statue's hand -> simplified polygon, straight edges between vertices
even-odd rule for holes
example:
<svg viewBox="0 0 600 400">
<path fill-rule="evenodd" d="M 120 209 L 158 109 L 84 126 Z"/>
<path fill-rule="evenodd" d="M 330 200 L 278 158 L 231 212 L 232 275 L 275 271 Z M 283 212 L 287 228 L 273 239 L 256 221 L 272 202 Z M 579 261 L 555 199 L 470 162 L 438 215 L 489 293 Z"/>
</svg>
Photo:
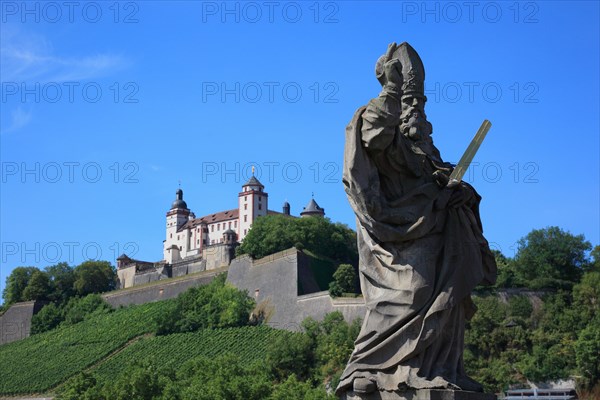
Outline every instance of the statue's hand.
<svg viewBox="0 0 600 400">
<path fill-rule="evenodd" d="M 395 42 L 388 45 L 388 48 L 384 59 L 384 63 L 383 67 L 386 85 L 390 85 L 394 86 L 398 92 L 402 86 L 403 81 L 402 72 L 402 67 L 401 63 L 399 59 L 393 59 L 393 55 L 397 48 L 396 42 Z"/>
<path fill-rule="evenodd" d="M 433 174 L 434 179 L 438 185 L 442 188 L 446 187 L 447 186 L 449 181 L 449 177 L 447 174 L 440 170 L 436 170 Z"/>
<path fill-rule="evenodd" d="M 402 86 L 403 81 L 402 72 L 402 66 L 400 60 L 396 59 L 391 59 L 393 60 L 387 61 L 384 65 L 384 71 L 386 79 L 387 84 L 391 84 L 395 86 L 399 91 Z"/>
<path fill-rule="evenodd" d="M 447 205 L 450 208 L 458 208 L 464 205 L 470 206 L 475 198 L 474 192 L 470 185 L 468 185 L 463 182 L 451 188 L 445 189 L 452 191 L 450 198 Z"/>
</svg>

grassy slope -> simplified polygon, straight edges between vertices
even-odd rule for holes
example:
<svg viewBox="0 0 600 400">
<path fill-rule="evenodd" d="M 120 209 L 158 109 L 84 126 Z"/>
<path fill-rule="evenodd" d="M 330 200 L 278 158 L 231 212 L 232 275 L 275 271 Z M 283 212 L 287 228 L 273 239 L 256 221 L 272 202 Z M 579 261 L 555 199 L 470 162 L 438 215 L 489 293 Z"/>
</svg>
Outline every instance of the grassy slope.
<svg viewBox="0 0 600 400">
<path fill-rule="evenodd" d="M 97 374 L 99 379 L 108 379 L 113 377 L 133 362 L 154 359 L 161 365 L 177 367 L 187 360 L 199 355 L 213 356 L 230 351 L 240 356 L 243 360 L 254 361 L 264 357 L 265 351 L 276 335 L 293 334 L 264 327 L 251 327 L 204 331 L 158 337 L 142 337 L 138 340 L 131 340 L 154 331 L 153 317 L 167 304 L 168 300 L 115 310 L 111 313 L 95 316 L 88 320 L 72 326 L 63 327 L 16 342 L 0 346 L 0 361 L 3 371 L 0 375 L 0 395 L 42 393 L 50 390 L 79 372 L 87 369 Z"/>
</svg>

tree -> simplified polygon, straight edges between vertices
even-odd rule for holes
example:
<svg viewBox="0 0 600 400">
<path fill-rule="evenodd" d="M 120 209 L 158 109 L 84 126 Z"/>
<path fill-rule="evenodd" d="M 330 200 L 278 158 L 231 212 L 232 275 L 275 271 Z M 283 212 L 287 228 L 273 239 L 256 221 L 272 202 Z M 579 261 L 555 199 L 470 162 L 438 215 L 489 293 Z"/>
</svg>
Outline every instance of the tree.
<svg viewBox="0 0 600 400">
<path fill-rule="evenodd" d="M 269 400 L 335 400 L 338 398 L 332 394 L 327 393 L 324 388 L 313 388 L 309 383 L 300 381 L 293 375 L 288 376 L 286 380 L 273 388 L 273 392 Z"/>
<path fill-rule="evenodd" d="M 354 343 L 359 333 L 362 321 L 360 319 L 356 319 L 350 324 L 345 321 L 341 312 L 334 312 L 326 314 L 322 322 L 318 322 L 311 318 L 308 318 L 303 321 L 302 326 L 313 344 L 316 362 L 313 380 L 329 383 L 331 387 L 336 387 L 340 376 L 347 362 L 354 347 Z"/>
<path fill-rule="evenodd" d="M 33 315 L 31 323 L 31 334 L 36 334 L 48 331 L 58 326 L 64 319 L 63 311 L 61 308 L 57 307 L 55 303 L 49 303 L 42 308 L 39 312 Z"/>
<path fill-rule="evenodd" d="M 74 282 L 75 284 L 75 274 L 73 268 L 69 266 L 67 262 L 62 262 L 55 265 L 49 266 L 44 269 L 49 278 L 52 289 L 49 299 L 52 301 L 60 303 L 66 303 L 67 300 L 75 295 Z"/>
<path fill-rule="evenodd" d="M 514 263 L 514 260 L 505 256 L 498 250 L 492 250 L 498 268 L 498 272 L 495 287 L 500 288 L 505 288 L 518 287 L 523 285 L 523 282 L 519 281 Z"/>
<path fill-rule="evenodd" d="M 120 400 L 149 400 L 162 398 L 162 395 L 167 385 L 171 384 L 175 374 L 170 370 L 161 370 L 154 364 L 147 362 L 143 362 L 129 367 L 112 382 L 103 386 L 101 391 L 103 399 Z"/>
<path fill-rule="evenodd" d="M 242 326 L 249 324 L 249 315 L 255 304 L 254 300 L 248 296 L 247 291 L 242 291 L 226 283 L 226 274 L 220 274 L 208 285 L 191 288 L 179 295 L 172 305 L 155 317 L 157 328 L 156 334 L 165 334 L 179 332 L 189 332 L 207 328 L 220 328 Z"/>
<path fill-rule="evenodd" d="M 97 382 L 93 375 L 86 372 L 83 372 L 68 380 L 58 391 L 56 399 L 59 400 L 83 400 L 100 399 L 103 397 L 90 395 L 96 390 Z"/>
<path fill-rule="evenodd" d="M 343 224 L 333 223 L 327 218 L 314 217 L 306 218 L 294 218 L 283 215 L 268 215 L 257 219 L 248 233 L 241 246 L 237 249 L 238 254 L 248 254 L 255 258 L 260 258 L 276 252 L 284 250 L 299 244 L 306 249 L 315 253 L 332 259 L 340 263 L 356 263 L 358 256 L 355 232 Z"/>
<path fill-rule="evenodd" d="M 591 321 L 596 317 L 600 316 L 600 271 L 591 271 L 584 274 L 580 283 L 574 286 L 573 291 L 573 301 L 580 318 L 584 321 Z"/>
<path fill-rule="evenodd" d="M 108 261 L 92 261 L 91 260 L 82 263 L 74 269 L 75 280 L 73 285 L 75 290 L 78 295 L 83 296 L 92 293 L 101 293 L 115 289 L 116 285 L 116 271 Z"/>
<path fill-rule="evenodd" d="M 18 302 L 23 301 L 23 293 L 29 282 L 34 272 L 39 271 L 39 269 L 34 267 L 16 267 L 6 279 L 6 285 L 3 294 L 4 303 L 7 305 Z"/>
<path fill-rule="evenodd" d="M 90 316 L 102 313 L 106 313 L 112 311 L 112 307 L 98 294 L 91 294 L 81 298 L 77 297 L 71 298 L 64 308 L 64 320 L 66 324 L 76 324 L 90 317 Z"/>
<path fill-rule="evenodd" d="M 336 270 L 333 275 L 334 281 L 330 283 L 330 294 L 333 296 L 340 296 L 344 293 L 354 293 L 356 290 L 357 279 L 357 275 L 355 270 L 353 266 L 349 264 L 340 264 Z"/>
<path fill-rule="evenodd" d="M 561 288 L 570 289 L 574 283 L 578 282 L 585 268 L 589 267 L 589 261 L 585 253 L 591 249 L 591 244 L 581 235 L 575 236 L 556 227 L 550 227 L 542 229 L 533 230 L 518 242 L 519 247 L 515 258 L 516 276 L 528 285 L 527 286 L 535 289 L 542 288 Z"/>
<path fill-rule="evenodd" d="M 228 354 L 211 359 L 200 357 L 196 358 L 184 364 L 177 374 L 178 381 L 174 383 L 173 391 L 180 390 L 180 399 L 185 400 L 206 400 L 221 399 L 244 400 L 261 400 L 268 399 L 272 390 L 271 378 L 264 366 L 255 364 L 245 366 L 235 355 Z"/>
<path fill-rule="evenodd" d="M 47 300 L 51 292 L 50 280 L 48 276 L 45 272 L 37 270 L 38 271 L 33 272 L 30 278 L 26 287 L 23 291 L 22 298 L 27 301 L 36 300 Z"/>
<path fill-rule="evenodd" d="M 577 368 L 579 373 L 583 378 L 583 386 L 587 389 L 591 388 L 600 381 L 600 317 L 596 317 L 590 322 L 586 328 L 581 331 L 575 344 L 575 351 Z"/>
<path fill-rule="evenodd" d="M 266 357 L 266 363 L 274 377 L 280 382 L 284 381 L 289 375 L 294 375 L 303 380 L 307 379 L 310 375 L 311 370 L 314 364 L 314 352 L 313 343 L 306 334 L 300 333 L 289 337 L 287 336 L 278 336 L 274 342 L 269 348 Z"/>
<path fill-rule="evenodd" d="M 594 270 L 592 271 L 600 272 L 600 245 L 596 245 L 593 249 L 590 254 L 593 260 L 589 267 L 589 269 Z"/>
</svg>

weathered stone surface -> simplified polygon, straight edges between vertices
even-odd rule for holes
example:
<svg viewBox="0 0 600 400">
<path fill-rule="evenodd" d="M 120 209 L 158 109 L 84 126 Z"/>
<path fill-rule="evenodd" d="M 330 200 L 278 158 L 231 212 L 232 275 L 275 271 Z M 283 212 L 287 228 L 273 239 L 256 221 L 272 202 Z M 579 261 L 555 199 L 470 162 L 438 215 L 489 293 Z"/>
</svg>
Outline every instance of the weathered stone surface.
<svg viewBox="0 0 600 400">
<path fill-rule="evenodd" d="M 156 282 L 152 281 L 149 284 L 110 292 L 102 294 L 103 298 L 114 307 L 148 303 L 154 301 L 164 300 L 177 297 L 179 294 L 192 287 L 205 285 L 211 282 L 218 273 L 226 272 L 226 268 L 215 270 L 202 272 L 194 275 L 188 275 L 172 279 L 166 279 Z"/>
<path fill-rule="evenodd" d="M 343 180 L 350 204 L 357 218 L 360 281 L 367 308 L 366 316 L 352 354 L 336 391 L 338 395 L 364 387 L 364 382 L 373 382 L 378 390 L 374 396 L 391 395 L 390 399 L 402 398 L 395 391 L 399 386 L 417 390 L 410 399 L 444 399 L 452 393 L 453 398 L 466 398 L 468 391 L 479 392 L 483 387 L 466 375 L 462 361 L 465 321 L 473 315 L 475 308 L 469 295 L 478 284 L 493 284 L 496 276 L 495 260 L 483 233 L 479 212 L 480 197 L 471 186 L 463 182 L 453 186 L 447 184 L 455 166 L 443 160 L 432 139 L 433 128 L 425 113 L 426 98 L 424 91 L 425 69 L 417 52 L 407 43 L 391 43 L 386 54 L 378 59 L 375 70 L 382 89 L 379 95 L 357 111 L 346 129 Z M 449 391 L 433 392 L 441 387 Z M 462 392 L 451 392 L 458 387 Z"/>
<path fill-rule="evenodd" d="M 346 393 L 342 398 L 342 400 L 495 400 L 498 398 L 494 395 L 468 391 L 440 390 L 430 389 L 425 389 L 421 390 L 412 390 L 392 392 L 385 391 L 366 394 L 358 394 L 351 391 Z"/>
<path fill-rule="evenodd" d="M 38 312 L 47 302 L 41 301 L 28 301 L 13 304 L 5 313 L 0 316 L 0 344 L 8 343 L 28 337 L 30 334 L 31 324 L 31 320 L 34 314 Z"/>
<path fill-rule="evenodd" d="M 304 295 L 298 295 L 299 279 L 303 288 L 317 288 L 316 282 L 310 277 L 308 264 L 310 261 L 307 256 L 295 249 L 295 247 L 281 252 L 273 254 L 261 259 L 253 260 L 247 256 L 239 257 L 233 260 L 229 267 L 227 281 L 238 288 L 247 290 L 250 296 L 255 298 L 258 308 L 264 310 L 268 326 L 280 329 L 299 331 L 303 320 L 309 316 L 320 321 L 328 312 L 341 311 L 347 321 L 363 317 L 365 312 L 364 299 L 332 299 L 327 292 L 317 292 Z"/>
</svg>

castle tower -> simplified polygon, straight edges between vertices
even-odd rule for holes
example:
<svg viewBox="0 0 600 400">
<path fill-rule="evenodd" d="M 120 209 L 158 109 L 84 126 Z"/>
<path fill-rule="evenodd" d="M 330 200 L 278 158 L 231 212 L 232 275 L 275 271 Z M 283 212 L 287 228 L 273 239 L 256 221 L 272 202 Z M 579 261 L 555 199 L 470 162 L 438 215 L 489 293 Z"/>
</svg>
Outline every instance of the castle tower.
<svg viewBox="0 0 600 400">
<path fill-rule="evenodd" d="M 268 194 L 263 191 L 264 187 L 254 175 L 242 186 L 242 191 L 238 194 L 239 214 L 239 221 L 237 234 L 240 241 L 242 241 L 249 231 L 252 224 L 257 217 L 267 215 L 268 205 Z"/>
<path fill-rule="evenodd" d="M 289 217 L 291 209 L 290 204 L 286 201 L 285 201 L 282 208 L 284 209 L 282 210 L 284 215 L 288 215 Z"/>
<path fill-rule="evenodd" d="M 176 200 L 172 203 L 171 208 L 166 214 L 166 238 L 164 248 L 164 259 L 167 260 L 173 258 L 171 254 L 172 246 L 176 246 L 181 252 L 183 249 L 184 238 L 179 234 L 177 232 L 189 219 L 191 211 L 188 208 L 186 203 L 183 199 L 183 191 L 179 188 L 176 192 Z"/>
<path fill-rule="evenodd" d="M 304 206 L 304 210 L 300 213 L 301 217 L 317 216 L 324 217 L 325 213 L 324 208 L 319 207 L 319 206 L 314 199 L 313 197 L 305 208 Z"/>
</svg>

